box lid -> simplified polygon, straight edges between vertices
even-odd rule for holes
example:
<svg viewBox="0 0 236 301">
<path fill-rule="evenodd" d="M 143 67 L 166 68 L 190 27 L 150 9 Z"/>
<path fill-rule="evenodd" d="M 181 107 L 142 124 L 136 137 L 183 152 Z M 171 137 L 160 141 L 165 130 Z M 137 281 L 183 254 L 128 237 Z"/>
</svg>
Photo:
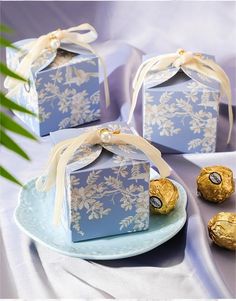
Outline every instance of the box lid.
<svg viewBox="0 0 236 301">
<path fill-rule="evenodd" d="M 121 157 L 125 157 L 129 159 L 148 161 L 148 160 L 144 153 L 139 150 L 131 145 L 117 145 L 99 144 L 93 145 L 87 144 L 77 150 L 71 161 L 69 162 L 68 167 L 69 170 L 72 171 L 81 169 L 95 161 L 101 154 L 104 149 L 112 153 Z M 124 133 L 130 133 L 135 134 L 137 133 L 124 122 L 110 122 L 96 126 L 83 128 L 70 129 L 66 129 L 53 132 L 49 133 L 53 143 L 56 144 L 64 140 L 76 137 L 87 131 L 104 128 L 108 128 L 114 130 L 120 129 Z"/>
<path fill-rule="evenodd" d="M 57 50 L 47 49 L 45 49 L 45 50 L 32 65 L 31 70 L 34 77 L 36 77 L 37 73 L 41 71 L 47 67 L 52 63 L 55 58 L 57 54 Z M 70 52 L 78 54 L 72 59 L 74 64 L 75 63 L 81 62 L 88 59 L 90 59 L 97 57 L 96 56 L 87 50 L 84 49 L 74 44 L 65 44 L 61 43 L 60 48 L 61 49 Z M 31 44 L 30 43 L 35 41 L 37 39 L 23 39 L 25 40 L 21 40 L 14 43 L 15 46 L 21 50 L 15 53 L 19 60 L 21 60 L 27 52 L 27 44 Z"/>
<path fill-rule="evenodd" d="M 158 88 L 158 90 L 180 91 L 184 89 L 188 89 L 185 83 L 194 83 L 194 82 L 198 83 L 198 89 L 205 89 L 206 87 L 210 90 L 220 90 L 220 84 L 219 82 L 208 77 L 198 72 L 189 69 L 183 66 L 184 67 L 177 68 L 171 65 L 167 70 L 159 71 L 154 66 L 151 71 L 149 71 L 145 79 L 144 84 L 147 89 L 152 88 Z M 144 55 L 142 60 L 144 61 L 158 55 L 160 55 L 156 53 L 152 54 Z M 202 54 L 203 57 L 208 59 L 215 60 L 214 56 L 206 54 Z M 172 79 L 172 81 L 169 80 Z"/>
</svg>

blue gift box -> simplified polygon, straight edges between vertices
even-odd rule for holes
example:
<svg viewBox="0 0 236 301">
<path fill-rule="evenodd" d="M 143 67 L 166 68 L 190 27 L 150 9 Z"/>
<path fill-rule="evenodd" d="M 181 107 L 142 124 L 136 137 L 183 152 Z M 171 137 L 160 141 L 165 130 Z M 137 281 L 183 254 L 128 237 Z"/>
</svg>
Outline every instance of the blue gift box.
<svg viewBox="0 0 236 301">
<path fill-rule="evenodd" d="M 49 49 L 45 50 L 32 66 L 29 79 L 31 84 L 22 85 L 14 98 L 16 102 L 35 113 L 39 117 L 35 117 L 19 112 L 14 112 L 18 117 L 30 127 L 32 131 L 38 135 L 43 136 L 49 134 L 50 132 L 65 128 L 73 127 L 93 121 L 98 120 L 100 116 L 99 68 L 98 58 L 94 55 L 81 49 L 77 45 L 68 44 L 64 45 L 62 43 L 59 50 L 53 51 Z M 12 48 L 7 48 L 6 56 L 8 66 L 14 71 L 19 65 L 21 60 L 24 56 L 24 51 L 18 51 Z M 21 49 L 33 39 L 27 39 L 15 43 L 14 45 Z"/>
<path fill-rule="evenodd" d="M 73 242 L 114 235 L 144 230 L 148 229 L 149 223 L 149 183 L 150 163 L 142 152 L 131 146 L 125 145 L 87 145 L 77 151 L 74 157 L 67 166 L 66 173 L 66 198 L 64 201 L 64 215 L 63 220 L 70 232 Z M 89 128 L 64 130 L 50 133 L 54 144 L 66 139 L 75 137 L 92 128 Z M 124 123 L 107 123 L 93 128 L 108 128 L 112 130 L 120 129 L 124 133 L 135 133 Z"/>
<path fill-rule="evenodd" d="M 199 73 L 188 69 L 183 66 L 179 68 L 171 66 L 167 70 L 161 71 L 150 71 L 145 80 L 143 87 L 143 136 L 150 141 L 155 143 L 161 151 L 169 153 L 179 153 L 215 152 L 217 127 L 218 107 L 221 87 L 218 82 Z M 154 56 L 155 55 L 145 55 L 144 61 Z M 214 60 L 214 56 L 204 55 L 206 57 Z"/>
</svg>

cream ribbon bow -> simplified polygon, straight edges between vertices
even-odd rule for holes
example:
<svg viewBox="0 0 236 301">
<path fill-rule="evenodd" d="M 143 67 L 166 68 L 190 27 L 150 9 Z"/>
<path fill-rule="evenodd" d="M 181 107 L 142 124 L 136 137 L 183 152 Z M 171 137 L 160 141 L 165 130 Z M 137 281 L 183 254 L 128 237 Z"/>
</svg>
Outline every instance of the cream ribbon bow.
<svg viewBox="0 0 236 301">
<path fill-rule="evenodd" d="M 27 44 L 20 49 L 23 50 L 27 50 L 27 54 L 23 58 L 15 72 L 27 79 L 29 79 L 32 65 L 42 53 L 46 50 L 50 49 L 55 52 L 60 46 L 61 43 L 71 43 L 79 46 L 87 50 L 96 55 L 99 59 L 102 65 L 104 73 L 104 87 L 106 103 L 106 106 L 109 106 L 110 102 L 109 90 L 108 83 L 106 66 L 103 58 L 99 55 L 97 53 L 89 43 L 94 42 L 97 38 L 97 33 L 94 27 L 89 24 L 85 23 L 78 26 L 63 30 L 59 29 L 50 33 L 41 36 L 37 39 Z M 10 97 L 14 94 L 17 93 L 18 89 L 22 84 L 22 82 L 17 80 L 10 77 L 6 77 L 4 84 L 5 88 L 9 89 L 8 97 Z"/>
<path fill-rule="evenodd" d="M 128 124 L 130 123 L 136 106 L 138 95 L 146 76 L 149 71 L 162 71 L 167 69 L 172 66 L 179 68 L 182 66 L 188 69 L 195 71 L 219 82 L 221 86 L 221 91 L 226 96 L 228 100 L 228 104 L 229 124 L 230 124 L 227 143 L 231 142 L 230 141 L 233 125 L 233 119 L 232 100 L 231 93 L 230 82 L 228 77 L 222 68 L 212 60 L 208 59 L 204 59 L 200 54 L 196 54 L 192 52 L 187 52 L 180 48 L 176 53 L 167 54 L 154 57 L 147 60 L 142 63 L 138 69 L 135 77 L 133 81 L 133 90 L 132 95 L 131 106 L 128 119 Z"/>
<path fill-rule="evenodd" d="M 158 169 L 161 176 L 166 177 L 170 175 L 170 168 L 166 162 L 161 158 L 161 152 L 140 136 L 132 134 L 126 134 L 119 131 L 112 131 L 106 128 L 97 130 L 97 129 L 84 133 L 78 137 L 65 140 L 55 145 L 51 152 L 46 173 L 46 178 L 43 176 L 39 177 L 36 183 L 36 188 L 40 191 L 48 191 L 54 184 L 56 188 L 54 215 L 54 224 L 58 224 L 60 220 L 65 187 L 65 171 L 68 163 L 79 148 L 86 144 L 114 144 L 118 145 L 125 144 L 133 145 L 142 151 L 154 164 Z"/>
</svg>

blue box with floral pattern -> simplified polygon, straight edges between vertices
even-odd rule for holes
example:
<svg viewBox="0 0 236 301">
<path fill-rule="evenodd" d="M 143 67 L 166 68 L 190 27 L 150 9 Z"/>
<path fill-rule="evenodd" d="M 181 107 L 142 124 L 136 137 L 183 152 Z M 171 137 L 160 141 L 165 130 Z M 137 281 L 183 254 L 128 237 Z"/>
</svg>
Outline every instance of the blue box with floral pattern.
<svg viewBox="0 0 236 301">
<path fill-rule="evenodd" d="M 87 145 L 78 150 L 66 169 L 66 200 L 64 200 L 64 223 L 69 230 L 73 242 L 114 235 L 144 230 L 148 229 L 149 223 L 149 188 L 150 164 L 144 154 L 132 146 L 124 145 L 104 145 Z M 89 128 L 64 130 L 51 133 L 50 135 L 55 144 L 63 140 L 77 136 L 88 130 L 92 130 L 90 126 Z M 109 123 L 104 125 L 93 127 L 98 128 L 108 127 L 113 130 L 119 129 L 124 133 L 135 133 L 124 123 Z"/>
<path fill-rule="evenodd" d="M 217 123 L 218 113 L 218 106 L 220 95 L 220 83 L 195 71 L 190 70 L 182 66 L 181 68 L 171 67 L 166 70 L 157 72 L 152 71 L 148 73 L 143 86 L 143 136 L 148 140 L 155 143 L 162 152 L 171 153 L 175 153 L 214 152 L 216 144 Z M 155 55 L 145 55 L 144 61 L 154 56 Z M 214 57 L 207 55 L 203 55 L 208 58 L 213 59 Z"/>
<path fill-rule="evenodd" d="M 18 117 L 29 126 L 32 131 L 38 135 L 43 136 L 60 129 L 72 127 L 98 120 L 100 115 L 99 69 L 98 58 L 94 55 L 82 50 L 75 45 L 67 44 L 63 46 L 63 43 L 57 51 L 45 50 L 32 66 L 29 79 L 31 84 L 22 85 L 14 98 L 16 102 L 35 113 L 39 118 L 19 112 L 14 112 Z M 12 70 L 16 70 L 21 61 L 24 56 L 24 53 L 19 56 L 19 52 L 12 48 L 8 48 L 6 53 L 7 63 Z M 14 45 L 20 48 L 30 42 L 31 38 L 14 43 Z"/>
</svg>

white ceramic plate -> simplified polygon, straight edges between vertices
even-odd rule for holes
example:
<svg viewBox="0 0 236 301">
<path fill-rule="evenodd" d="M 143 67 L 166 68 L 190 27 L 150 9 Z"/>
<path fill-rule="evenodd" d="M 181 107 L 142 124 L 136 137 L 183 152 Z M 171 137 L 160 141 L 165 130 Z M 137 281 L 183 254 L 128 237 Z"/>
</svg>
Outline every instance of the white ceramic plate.
<svg viewBox="0 0 236 301">
<path fill-rule="evenodd" d="M 187 198 L 185 190 L 180 184 L 173 180 L 178 189 L 180 197 L 176 207 L 170 214 L 161 216 L 150 216 L 150 228 L 145 231 L 114 236 L 87 241 L 74 243 L 69 239 L 69 235 L 66 235 L 66 230 L 61 226 L 56 227 L 52 225 L 52 200 L 50 202 L 50 197 L 52 198 L 52 194 L 39 192 L 35 189 L 35 179 L 27 183 L 25 187 L 21 190 L 19 198 L 19 203 L 15 211 L 15 219 L 17 224 L 29 237 L 51 249 L 69 256 L 79 257 L 86 259 L 107 260 L 124 258 L 133 256 L 147 252 L 157 247 L 167 241 L 179 232 L 185 223 L 186 219 L 186 208 Z M 151 172 L 151 178 L 158 178 L 158 174 L 153 169 Z"/>
</svg>

